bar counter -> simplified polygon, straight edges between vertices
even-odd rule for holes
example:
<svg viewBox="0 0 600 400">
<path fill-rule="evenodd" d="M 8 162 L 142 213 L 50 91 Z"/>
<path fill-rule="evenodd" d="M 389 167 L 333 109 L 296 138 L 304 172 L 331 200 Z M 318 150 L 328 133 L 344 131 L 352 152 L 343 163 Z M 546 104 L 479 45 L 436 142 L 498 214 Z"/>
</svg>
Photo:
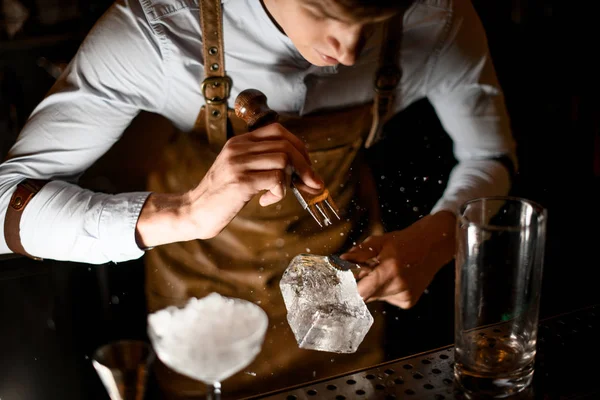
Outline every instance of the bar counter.
<svg viewBox="0 0 600 400">
<path fill-rule="evenodd" d="M 0 327 L 0 400 L 108 400 L 108 396 L 91 363 L 92 353 L 99 347 L 109 342 L 126 339 L 147 340 L 144 288 L 144 272 L 142 259 L 126 263 L 94 266 L 85 264 L 6 258 L 0 259 L 0 313 L 2 320 Z M 389 306 L 386 316 L 389 321 L 386 349 L 386 360 L 383 364 L 348 372 L 339 377 L 320 373 L 308 381 L 296 381 L 269 392 L 257 385 L 248 399 L 380 399 L 461 399 L 462 394 L 454 388 L 452 376 L 453 344 L 452 288 L 453 266 L 448 264 L 438 275 L 414 309 L 402 310 Z M 536 370 L 530 399 L 599 399 L 600 395 L 596 381 L 596 365 L 600 359 L 600 305 L 593 281 L 577 276 L 562 276 L 562 283 L 551 273 L 555 269 L 548 268 L 549 280 L 542 289 L 541 323 Z M 151 374 L 147 384 L 146 400 L 164 399 Z"/>
<path fill-rule="evenodd" d="M 453 377 L 453 347 L 451 345 L 385 363 L 365 370 L 351 372 L 347 374 L 251 398 L 251 399 L 278 400 L 332 399 L 336 400 L 355 399 L 381 399 L 385 400 L 406 399 L 462 400 L 468 398 L 455 385 Z M 595 380 L 597 376 L 596 364 L 600 358 L 600 349 L 597 344 L 600 337 L 600 304 L 544 319 L 540 323 L 534 377 L 532 386 L 521 393 L 510 398 L 517 399 L 590 399 L 600 399 L 600 388 Z"/>
</svg>

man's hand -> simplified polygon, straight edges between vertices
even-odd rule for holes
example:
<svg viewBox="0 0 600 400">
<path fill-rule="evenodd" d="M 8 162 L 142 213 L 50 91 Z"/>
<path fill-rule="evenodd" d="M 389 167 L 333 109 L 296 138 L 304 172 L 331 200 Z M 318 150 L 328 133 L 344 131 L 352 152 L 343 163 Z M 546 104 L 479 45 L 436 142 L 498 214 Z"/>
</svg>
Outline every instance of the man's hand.
<svg viewBox="0 0 600 400">
<path fill-rule="evenodd" d="M 354 247 L 341 257 L 352 262 L 364 263 L 374 258 L 378 261 L 378 265 L 373 268 L 362 271 L 358 277 L 358 291 L 365 301 L 384 300 L 401 308 L 406 309 L 413 307 L 430 283 L 437 272 L 454 257 L 455 217 L 451 212 L 443 211 L 432 215 L 428 215 L 402 231 L 396 231 L 368 238 L 362 243 Z"/>
<path fill-rule="evenodd" d="M 309 157 L 303 142 L 279 124 L 275 123 L 248 133 L 229 139 L 204 178 L 195 189 L 181 195 L 151 194 L 143 208 L 137 225 L 138 241 L 141 247 L 149 247 L 167 243 L 196 239 L 208 239 L 217 235 L 256 194 L 264 192 L 259 199 L 261 206 L 267 206 L 282 200 L 286 192 L 286 170 L 293 168 L 304 186 L 315 191 L 322 190 L 324 185 L 321 179 L 312 170 Z"/>
</svg>

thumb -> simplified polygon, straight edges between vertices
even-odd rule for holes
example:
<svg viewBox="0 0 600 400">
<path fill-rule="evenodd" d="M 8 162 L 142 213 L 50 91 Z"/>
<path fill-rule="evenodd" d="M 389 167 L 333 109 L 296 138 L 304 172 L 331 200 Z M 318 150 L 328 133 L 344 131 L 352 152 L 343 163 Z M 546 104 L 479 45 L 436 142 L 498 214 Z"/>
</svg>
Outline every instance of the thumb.
<svg viewBox="0 0 600 400">
<path fill-rule="evenodd" d="M 384 241 L 382 236 L 371 236 L 364 241 L 360 244 L 353 247 L 347 252 L 340 256 L 342 259 L 359 263 L 364 263 L 378 256 L 382 250 Z"/>
</svg>

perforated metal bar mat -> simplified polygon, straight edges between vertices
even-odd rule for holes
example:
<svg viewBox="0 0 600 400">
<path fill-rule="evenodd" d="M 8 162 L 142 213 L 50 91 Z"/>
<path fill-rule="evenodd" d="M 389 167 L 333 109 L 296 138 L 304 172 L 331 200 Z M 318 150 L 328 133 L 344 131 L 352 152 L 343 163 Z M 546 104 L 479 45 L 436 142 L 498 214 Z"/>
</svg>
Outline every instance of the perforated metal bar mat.
<svg viewBox="0 0 600 400">
<path fill-rule="evenodd" d="M 522 399 L 567 400 L 600 399 L 600 391 L 597 372 L 600 359 L 600 304 L 544 320 L 540 324 L 535 370 L 533 383 L 529 389 L 515 398 Z M 453 345 L 443 348 L 390 362 L 365 370 L 307 384 L 253 398 L 258 399 L 298 400 L 311 399 L 329 399 L 334 400 L 357 399 L 426 399 L 439 400 L 450 399 L 461 400 L 466 398 L 455 386 L 453 379 Z"/>
</svg>

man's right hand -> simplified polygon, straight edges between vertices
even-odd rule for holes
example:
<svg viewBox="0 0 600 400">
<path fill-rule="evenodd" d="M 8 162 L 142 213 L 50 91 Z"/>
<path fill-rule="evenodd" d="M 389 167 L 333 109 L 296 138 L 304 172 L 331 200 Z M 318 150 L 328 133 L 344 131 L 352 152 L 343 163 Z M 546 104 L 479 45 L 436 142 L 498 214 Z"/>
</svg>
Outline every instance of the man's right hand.
<svg viewBox="0 0 600 400">
<path fill-rule="evenodd" d="M 309 157 L 303 142 L 279 124 L 275 123 L 229 139 L 205 176 L 195 189 L 183 194 L 164 194 L 152 193 L 142 209 L 136 228 L 138 245 L 143 248 L 169 243 L 197 239 L 208 239 L 217 235 L 255 195 L 264 192 L 260 198 L 260 205 L 267 206 L 282 200 L 286 192 L 286 169 L 292 168 L 306 187 L 317 191 L 324 189 L 324 184 L 311 168 Z"/>
</svg>

